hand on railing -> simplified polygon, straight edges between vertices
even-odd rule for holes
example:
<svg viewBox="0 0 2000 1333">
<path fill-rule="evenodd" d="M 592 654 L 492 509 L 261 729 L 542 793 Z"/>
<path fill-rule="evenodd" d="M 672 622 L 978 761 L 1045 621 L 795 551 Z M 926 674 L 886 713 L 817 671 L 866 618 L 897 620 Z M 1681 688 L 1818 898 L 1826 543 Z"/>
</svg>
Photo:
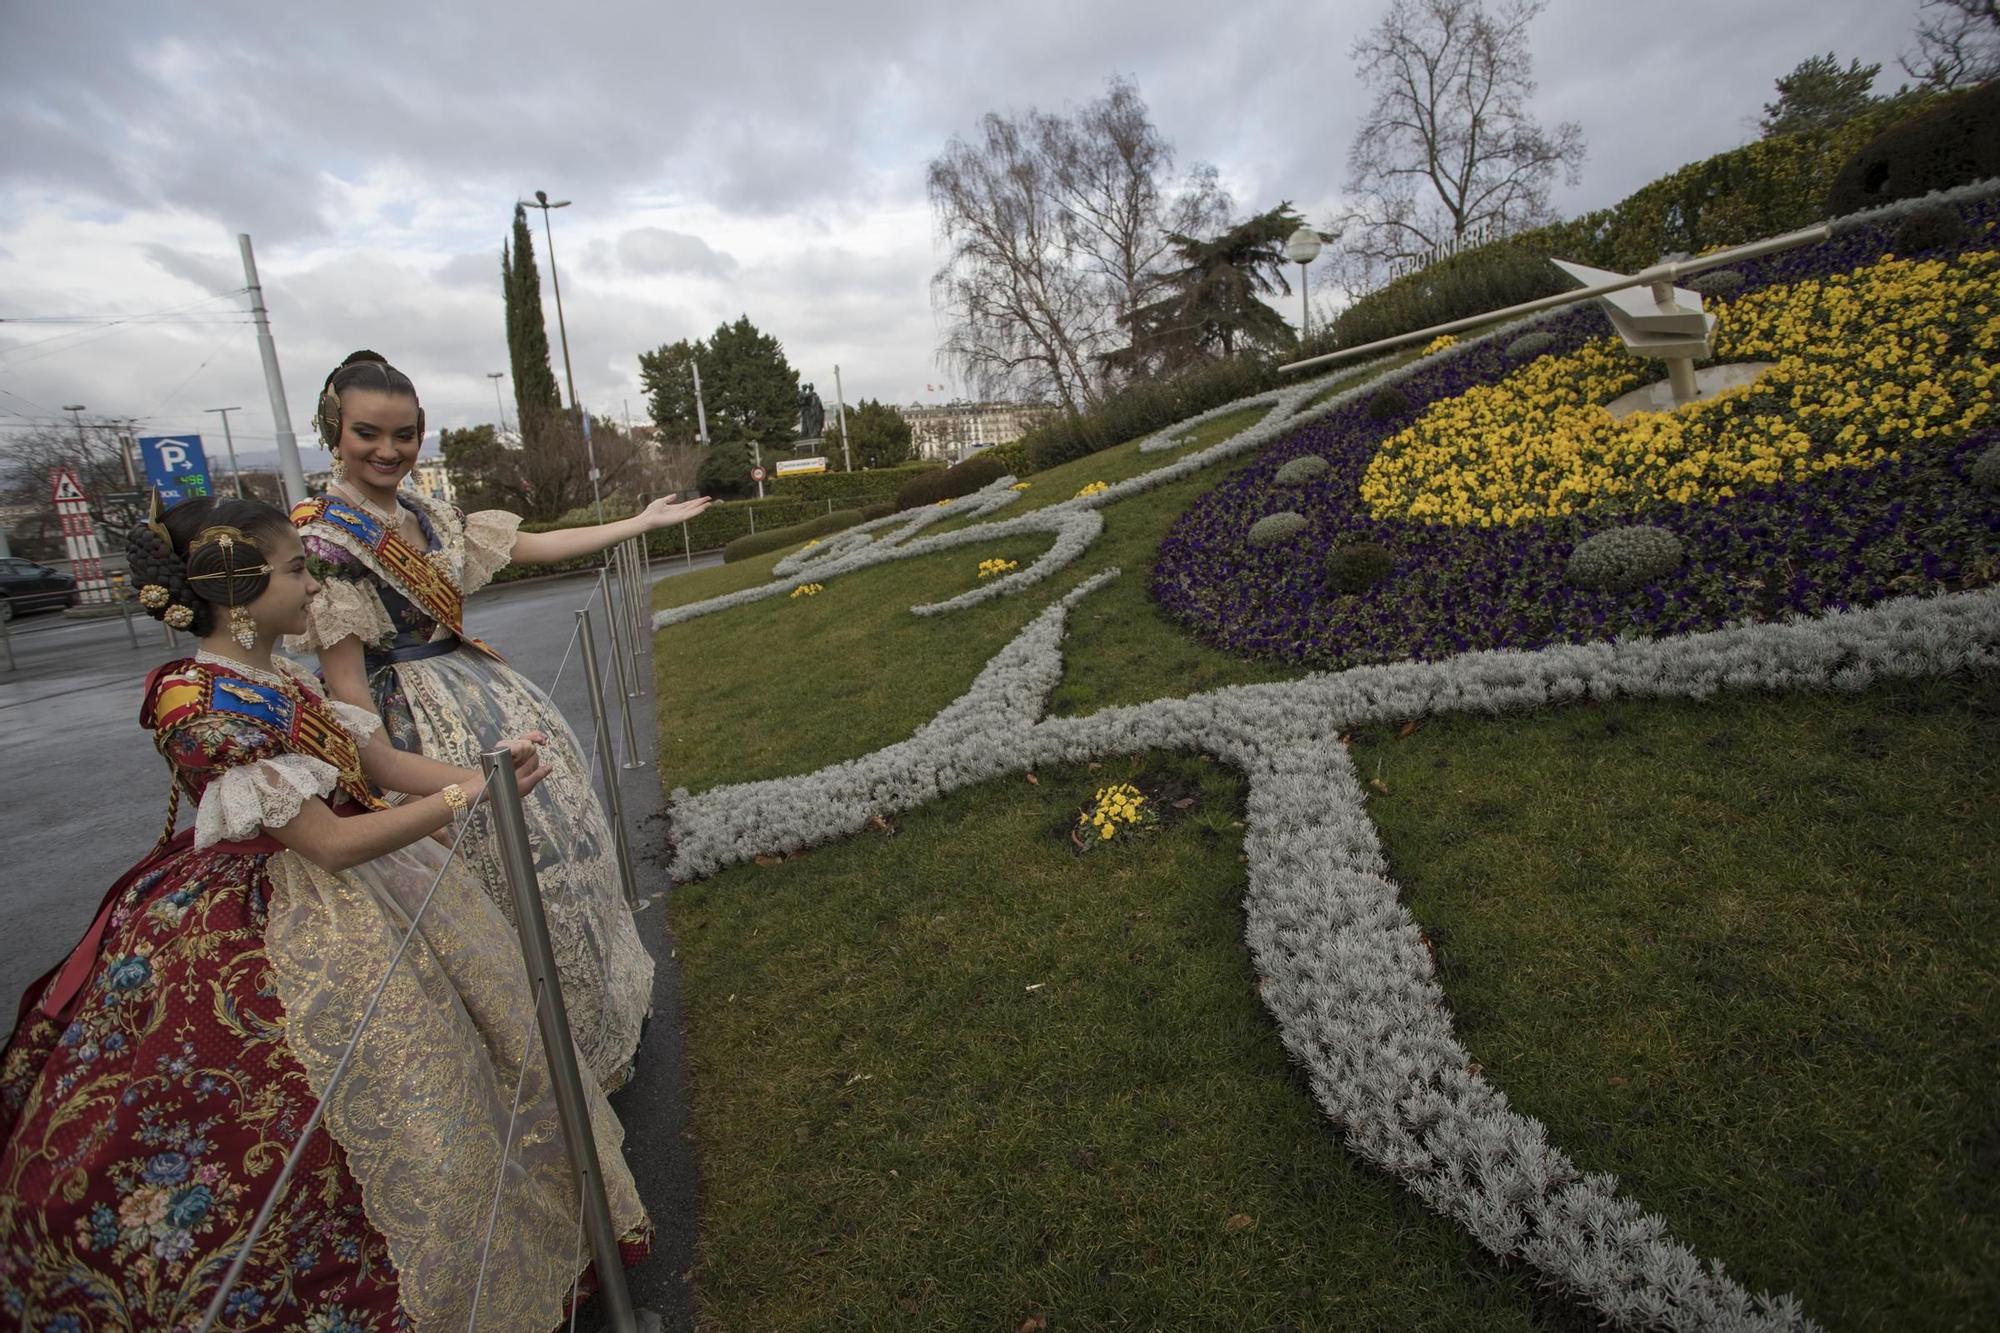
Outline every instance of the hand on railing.
<svg viewBox="0 0 2000 1333">
<path fill-rule="evenodd" d="M 538 752 L 537 745 L 549 743 L 549 735 L 541 731 L 530 731 L 502 742 L 500 747 L 508 751 L 513 765 L 517 791 L 524 797 L 551 773 L 552 765 Z"/>
</svg>

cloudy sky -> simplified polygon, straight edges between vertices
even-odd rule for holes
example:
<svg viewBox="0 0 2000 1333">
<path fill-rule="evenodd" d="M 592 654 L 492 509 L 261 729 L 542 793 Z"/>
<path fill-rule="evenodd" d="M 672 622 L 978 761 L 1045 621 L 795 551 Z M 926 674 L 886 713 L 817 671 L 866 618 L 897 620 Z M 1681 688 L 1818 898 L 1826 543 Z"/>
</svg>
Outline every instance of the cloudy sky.
<svg viewBox="0 0 2000 1333">
<path fill-rule="evenodd" d="M 494 420 L 493 371 L 506 368 L 498 256 L 515 198 L 543 189 L 574 204 L 552 215 L 578 389 L 594 411 L 644 417 L 636 354 L 747 312 L 830 401 L 836 363 L 849 399 L 942 400 L 928 279 L 939 261 L 923 184 L 925 162 L 987 111 L 1088 102 L 1114 74 L 1134 79 L 1182 164 L 1214 163 L 1242 213 L 1288 199 L 1319 221 L 1339 210 L 1348 147 L 1368 96 L 1353 80 L 1349 47 L 1388 1 L 1015 0 L 996 5 L 742 1 L 700 7 L 639 1 L 459 5 L 8 1 L 0 10 L 0 428 L 19 429 L 73 402 L 161 433 L 215 428 L 203 408 L 235 405 L 239 445 L 269 450 L 274 431 L 255 338 L 244 314 L 237 232 L 253 236 L 295 427 L 305 439 L 313 396 L 328 367 L 357 346 L 381 350 L 418 381 L 433 428 Z M 1531 30 L 1543 121 L 1578 120 L 1590 147 L 1581 182 L 1556 197 L 1564 214 L 1606 205 L 1677 165 L 1748 141 L 1775 77 L 1817 52 L 1883 62 L 1885 91 L 1913 26 L 1917 0 L 1554 0 Z"/>
</svg>

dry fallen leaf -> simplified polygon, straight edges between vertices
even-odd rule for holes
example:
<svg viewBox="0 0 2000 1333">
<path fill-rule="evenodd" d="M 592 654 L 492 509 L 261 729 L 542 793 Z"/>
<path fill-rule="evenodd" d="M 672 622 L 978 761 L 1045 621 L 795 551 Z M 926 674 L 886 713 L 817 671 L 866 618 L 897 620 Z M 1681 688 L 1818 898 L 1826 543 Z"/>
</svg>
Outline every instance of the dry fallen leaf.
<svg viewBox="0 0 2000 1333">
<path fill-rule="evenodd" d="M 1186 810 L 1190 808 L 1196 803 L 1194 798 L 1190 797 L 1185 797 L 1172 802 L 1174 809 Z"/>
<path fill-rule="evenodd" d="M 1032 992 L 1041 989 L 1047 983 L 1033 983 L 1025 986 L 1025 991 Z"/>
<path fill-rule="evenodd" d="M 1413 719 L 1405 724 L 1398 732 L 1398 739 L 1407 738 L 1419 730 L 1422 724 L 1421 720 Z"/>
<path fill-rule="evenodd" d="M 771 866 L 782 864 L 785 858 L 781 855 L 775 854 L 759 853 L 753 858 L 756 865 L 761 866 Z"/>
<path fill-rule="evenodd" d="M 1375 790 L 1385 795 L 1389 794 L 1389 790 L 1385 784 L 1378 778 L 1371 778 L 1368 785 Z"/>
<path fill-rule="evenodd" d="M 1022 1321 L 1018 1327 L 1017 1333 L 1046 1333 L 1048 1326 L 1046 1318 L 1041 1315 L 1037 1314 L 1030 1316 Z"/>
<path fill-rule="evenodd" d="M 1036 774 L 1030 772 L 1025 775 L 1027 782 L 1033 785 L 1039 785 L 1039 780 Z"/>
<path fill-rule="evenodd" d="M 1608 1081 L 1613 1086 L 1626 1086 L 1629 1080 L 1623 1076 L 1611 1076 Z"/>
<path fill-rule="evenodd" d="M 1255 1226 L 1253 1217 L 1240 1213 L 1232 1216 L 1224 1223 L 1225 1232 L 1235 1233 Z"/>
<path fill-rule="evenodd" d="M 905 1313 L 913 1316 L 919 1313 L 918 1303 L 911 1297 L 905 1295 L 897 1297 L 897 1304 Z"/>
<path fill-rule="evenodd" d="M 1103 767 L 1102 763 L 1093 761 L 1087 765 L 1088 771 L 1095 772 L 1100 771 Z"/>
</svg>

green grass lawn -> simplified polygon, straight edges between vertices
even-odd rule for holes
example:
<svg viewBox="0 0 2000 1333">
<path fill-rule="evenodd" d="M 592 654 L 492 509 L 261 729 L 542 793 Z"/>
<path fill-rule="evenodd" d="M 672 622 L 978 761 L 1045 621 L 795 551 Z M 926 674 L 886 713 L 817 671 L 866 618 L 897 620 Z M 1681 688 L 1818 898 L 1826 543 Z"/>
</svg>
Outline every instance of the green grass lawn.
<svg viewBox="0 0 2000 1333">
<path fill-rule="evenodd" d="M 1147 755 L 987 784 L 899 816 L 891 829 L 676 889 L 669 904 L 682 970 L 705 1216 L 696 1278 L 702 1325 L 716 1328 L 1047 1327 L 1581 1329 L 1595 1321 L 1345 1154 L 1278 1045 L 1242 945 L 1241 787 L 1234 773 L 1189 755 Z M 1495 718 L 1433 718 L 1406 738 L 1387 728 L 1351 738 L 1392 873 L 1432 943 L 1461 1037 L 1492 1080 L 1586 1169 L 1611 1171 L 1684 1242 L 1752 1288 L 1795 1292 L 1828 1328 L 1980 1328 L 2000 1305 L 2000 903 L 2000 682 L 1992 674 L 1829 696 L 1730 694 L 1705 702 L 1628 702 Z M 775 599 L 670 627 L 655 640 L 663 781 L 671 788 L 802 773 L 903 738 L 963 692 L 990 656 L 1049 602 L 1106 565 L 1126 574 L 1075 607 L 1052 711 L 1069 714 L 1301 672 L 1207 650 L 1158 613 L 1145 589 L 1160 535 L 1189 502 L 1245 459 L 1107 508 L 1105 533 L 1081 561 L 1025 594 L 922 620 L 907 608 L 973 586 L 981 558 L 1033 559 L 1047 537 L 1006 538 L 836 578 L 814 599 Z M 1066 830 L 1097 785 L 1127 779 L 1192 802 L 1152 835 L 1075 855 Z M 1127 445 L 1032 478 L 1045 503 L 1176 458 Z M 765 581 L 777 554 L 663 581 L 655 603 L 673 605 Z"/>
</svg>

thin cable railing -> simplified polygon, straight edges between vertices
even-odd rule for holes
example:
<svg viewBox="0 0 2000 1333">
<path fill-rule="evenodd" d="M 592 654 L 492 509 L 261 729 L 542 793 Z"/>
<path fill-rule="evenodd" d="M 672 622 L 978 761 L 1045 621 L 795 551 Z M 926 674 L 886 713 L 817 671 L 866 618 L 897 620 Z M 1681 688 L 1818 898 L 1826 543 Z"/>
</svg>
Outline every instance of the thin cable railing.
<svg viewBox="0 0 2000 1333">
<path fill-rule="evenodd" d="M 475 1331 L 513 1160 L 524 1085 L 531 1069 L 534 1038 L 539 1036 L 576 1187 L 577 1225 L 571 1264 L 564 1281 L 570 1301 L 569 1324 L 573 1330 L 583 1298 L 578 1292 L 584 1237 L 590 1238 L 598 1296 L 613 1329 L 626 1333 L 658 1327 L 658 1316 L 633 1308 L 611 1219 L 585 1092 L 543 910 L 521 795 L 514 785 L 511 753 L 502 748 L 481 755 L 486 781 L 479 800 L 468 810 L 316 1103 L 198 1325 L 200 1333 L 214 1329 L 233 1290 L 283 1199 L 331 1098 L 349 1072 L 364 1037 L 412 942 L 418 939 L 433 899 L 455 861 L 465 867 L 460 850 L 482 804 L 491 816 L 505 879 L 514 901 L 517 932 L 530 985 L 522 1052 L 469 1307 Z M 574 609 L 575 627 L 546 693 L 552 698 L 580 645 L 594 724 L 590 756 L 581 776 L 592 792 L 601 767 L 620 876 L 628 908 L 638 910 L 639 903 L 623 821 L 618 776 L 591 613 L 600 596 L 614 646 L 619 613 L 636 607 L 640 558 L 620 548 L 616 569 L 625 576 L 615 596 L 603 569 L 583 605 Z M 628 618 L 626 640 L 638 649 L 641 636 L 637 623 Z M 581 807 L 572 813 L 575 830 L 590 813 Z M 628 704 L 625 731 L 632 736 Z M 622 646 L 613 664 L 623 666 Z"/>
</svg>

